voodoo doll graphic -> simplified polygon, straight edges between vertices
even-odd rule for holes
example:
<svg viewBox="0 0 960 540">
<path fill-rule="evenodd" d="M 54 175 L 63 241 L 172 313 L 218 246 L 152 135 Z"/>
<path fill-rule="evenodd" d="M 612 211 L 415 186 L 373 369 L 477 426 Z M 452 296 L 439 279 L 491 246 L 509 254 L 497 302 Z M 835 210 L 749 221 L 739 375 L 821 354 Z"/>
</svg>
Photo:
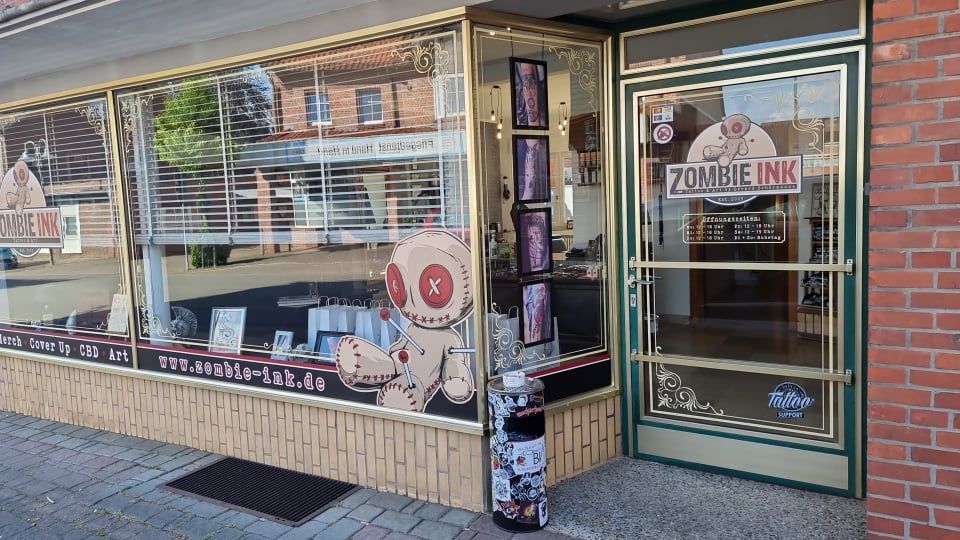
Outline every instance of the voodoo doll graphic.
<svg viewBox="0 0 960 540">
<path fill-rule="evenodd" d="M 15 183 L 15 190 L 6 193 L 5 196 L 8 209 L 14 209 L 18 215 L 21 215 L 25 207 L 29 207 L 31 203 L 30 194 L 28 183 L 30 175 L 28 167 L 24 161 L 17 161 L 13 168 L 13 175 Z"/>
<path fill-rule="evenodd" d="M 475 392 L 475 383 L 461 335 L 453 328 L 472 312 L 471 261 L 469 248 L 459 239 L 446 231 L 426 230 L 412 235 L 397 243 L 386 270 L 386 286 L 392 303 L 411 324 L 405 329 L 397 327 L 400 332 L 396 342 L 386 351 L 371 342 L 355 336 L 346 336 L 340 339 L 335 355 L 340 379 L 353 390 L 377 392 L 377 403 L 386 407 L 421 412 L 439 390 L 452 402 L 459 404 L 469 401 Z M 383 320 L 390 322 L 388 309 L 380 311 Z"/>
</svg>

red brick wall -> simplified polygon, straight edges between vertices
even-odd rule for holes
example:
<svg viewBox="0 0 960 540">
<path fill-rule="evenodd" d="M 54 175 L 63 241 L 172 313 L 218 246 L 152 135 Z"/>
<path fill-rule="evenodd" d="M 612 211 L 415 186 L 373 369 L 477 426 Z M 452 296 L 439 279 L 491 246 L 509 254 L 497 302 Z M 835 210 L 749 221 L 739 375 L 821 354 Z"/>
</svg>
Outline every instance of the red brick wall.
<svg viewBox="0 0 960 540">
<path fill-rule="evenodd" d="M 956 268 L 960 238 L 960 185 L 957 180 L 960 151 L 960 7 L 957 0 L 891 0 L 873 5 L 872 130 L 870 183 L 868 403 L 867 486 L 868 529 L 875 536 L 930 538 L 960 538 L 960 304 L 960 272 Z"/>
</svg>

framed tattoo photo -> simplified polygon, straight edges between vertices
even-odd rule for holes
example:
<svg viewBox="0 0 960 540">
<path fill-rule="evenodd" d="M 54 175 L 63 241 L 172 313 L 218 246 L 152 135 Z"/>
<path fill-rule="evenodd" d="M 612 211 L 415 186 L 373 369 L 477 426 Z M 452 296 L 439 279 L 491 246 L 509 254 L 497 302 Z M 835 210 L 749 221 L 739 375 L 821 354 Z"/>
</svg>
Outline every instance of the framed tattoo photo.
<svg viewBox="0 0 960 540">
<path fill-rule="evenodd" d="M 239 353 L 242 347 L 245 322 L 246 308 L 214 308 L 212 312 L 210 330 L 209 345 L 208 350 L 212 352 L 220 352 Z"/>
<path fill-rule="evenodd" d="M 288 360 L 290 352 L 294 349 L 293 342 L 294 335 L 292 331 L 287 331 L 277 330 L 271 350 L 271 359 L 282 360 Z"/>
<path fill-rule="evenodd" d="M 523 277 L 551 272 L 553 265 L 552 255 L 551 212 L 550 208 L 540 208 L 536 209 L 523 209 L 518 211 L 517 243 L 518 273 L 519 277 Z"/>
<path fill-rule="evenodd" d="M 549 129 L 548 118 L 547 83 L 547 63 L 543 61 L 511 57 L 510 62 L 511 85 L 513 94 L 512 107 L 513 129 L 538 129 L 545 130 Z"/>
<path fill-rule="evenodd" d="M 551 295 L 552 291 L 550 279 L 545 279 L 521 284 L 521 297 L 522 301 L 520 323 L 520 333 L 524 346 L 533 346 L 553 341 L 552 308 Z"/>
<path fill-rule="evenodd" d="M 316 331 L 316 338 L 313 353 L 325 358 L 333 358 L 340 340 L 344 336 L 351 335 L 346 332 L 324 331 Z"/>
<path fill-rule="evenodd" d="M 515 194 L 515 200 L 517 204 L 550 202 L 551 198 L 550 188 L 549 135 L 513 135 L 513 166 Z"/>
</svg>

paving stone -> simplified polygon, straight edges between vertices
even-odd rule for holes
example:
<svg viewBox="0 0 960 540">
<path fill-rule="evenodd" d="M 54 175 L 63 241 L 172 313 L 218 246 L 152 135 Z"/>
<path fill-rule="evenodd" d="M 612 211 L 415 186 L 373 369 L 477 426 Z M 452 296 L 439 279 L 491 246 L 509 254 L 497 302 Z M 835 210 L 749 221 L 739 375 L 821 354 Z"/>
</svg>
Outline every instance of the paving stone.
<svg viewBox="0 0 960 540">
<path fill-rule="evenodd" d="M 311 539 L 319 533 L 327 528 L 328 524 L 322 522 L 310 521 L 300 526 L 291 528 L 291 529 L 279 537 L 279 540 L 306 540 Z"/>
<path fill-rule="evenodd" d="M 203 538 L 221 528 L 221 525 L 208 519 L 200 517 L 196 517 L 178 526 L 179 531 L 192 538 Z"/>
<path fill-rule="evenodd" d="M 146 518 L 145 522 L 152 526 L 162 529 L 175 525 L 179 522 L 185 520 L 187 514 L 174 509 L 164 508 L 158 513 Z"/>
<path fill-rule="evenodd" d="M 413 500 L 411 503 L 406 506 L 401 510 L 403 513 L 414 514 L 419 510 L 424 507 L 427 503 L 424 501 L 417 500 Z"/>
<path fill-rule="evenodd" d="M 412 515 L 405 514 L 392 510 L 387 510 L 376 518 L 372 523 L 379 526 L 384 527 L 397 532 L 407 533 L 422 520 Z"/>
<path fill-rule="evenodd" d="M 220 515 L 229 509 L 225 507 L 203 501 L 192 499 L 195 503 L 187 509 L 190 513 L 209 519 Z"/>
<path fill-rule="evenodd" d="M 244 529 L 261 518 L 251 514 L 234 510 L 228 510 L 215 518 L 216 520 L 225 525 L 239 529 Z"/>
<path fill-rule="evenodd" d="M 289 531 L 291 527 L 276 522 L 263 519 L 261 519 L 244 528 L 244 531 L 249 533 L 258 534 L 270 538 L 276 538 Z"/>
<path fill-rule="evenodd" d="M 244 536 L 244 532 L 238 529 L 229 527 L 225 527 L 220 529 L 212 535 L 206 537 L 206 540 L 235 540 Z"/>
<path fill-rule="evenodd" d="M 350 508 L 340 507 L 330 507 L 312 519 L 326 523 L 333 523 L 345 517 L 351 510 Z"/>
<path fill-rule="evenodd" d="M 351 540 L 381 540 L 393 531 L 373 525 L 367 525 L 354 534 Z"/>
<path fill-rule="evenodd" d="M 451 540 L 458 536 L 463 531 L 463 527 L 451 524 L 432 521 L 427 520 L 423 520 L 410 531 L 410 534 L 429 540 Z"/>
<path fill-rule="evenodd" d="M 418 537 L 408 534 L 401 533 L 397 532 L 392 532 L 385 537 L 384 536 L 384 540 L 420 540 Z"/>
<path fill-rule="evenodd" d="M 378 492 L 374 490 L 365 488 L 355 491 L 339 503 L 339 506 L 342 506 L 346 508 L 355 508 L 360 505 L 366 503 L 369 499 L 378 494 Z"/>
<path fill-rule="evenodd" d="M 438 520 L 450 510 L 450 508 L 445 506 L 434 503 L 425 503 L 419 510 L 415 512 L 415 515 L 424 519 L 434 520 Z"/>
<path fill-rule="evenodd" d="M 350 538 L 363 527 L 361 523 L 349 518 L 344 518 L 337 521 L 327 528 L 321 531 L 315 538 L 317 540 L 345 540 Z"/>
<path fill-rule="evenodd" d="M 463 530 L 454 540 L 472 540 L 479 534 L 474 531 L 468 530 Z"/>
<path fill-rule="evenodd" d="M 384 509 L 370 504 L 362 504 L 348 514 L 347 517 L 363 522 L 368 523 L 372 522 L 377 516 L 384 512 Z"/>
<path fill-rule="evenodd" d="M 135 519 L 138 521 L 143 522 L 149 518 L 163 511 L 163 507 L 150 502 L 138 501 L 126 508 L 123 512 L 124 515 Z"/>
<path fill-rule="evenodd" d="M 78 426 L 70 424 L 61 424 L 52 429 L 53 432 L 66 435 L 74 433 L 81 429 L 81 426 Z"/>
<path fill-rule="evenodd" d="M 450 510 L 440 518 L 441 522 L 457 526 L 462 529 L 466 528 L 481 515 L 479 513 L 455 508 Z"/>
<path fill-rule="evenodd" d="M 485 533 L 491 536 L 499 538 L 507 538 L 512 537 L 513 533 L 502 529 L 495 525 L 490 515 L 482 515 L 471 523 L 468 528 L 473 531 Z"/>
<path fill-rule="evenodd" d="M 394 510 L 398 511 L 410 504 L 413 500 L 412 498 L 402 495 L 387 493 L 378 493 L 365 502 L 388 510 Z"/>
<path fill-rule="evenodd" d="M 135 501 L 131 498 L 121 494 L 116 494 L 100 501 L 96 506 L 112 513 L 121 513 L 128 507 L 132 505 Z"/>
</svg>

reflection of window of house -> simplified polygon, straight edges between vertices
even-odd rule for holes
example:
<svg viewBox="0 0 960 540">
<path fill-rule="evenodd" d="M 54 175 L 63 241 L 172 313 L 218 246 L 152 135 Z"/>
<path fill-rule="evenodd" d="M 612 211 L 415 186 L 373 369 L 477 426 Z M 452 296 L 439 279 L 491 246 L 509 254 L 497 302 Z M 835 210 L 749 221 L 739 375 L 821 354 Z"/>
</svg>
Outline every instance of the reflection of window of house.
<svg viewBox="0 0 960 540">
<path fill-rule="evenodd" d="M 362 124 L 371 123 L 379 123 L 383 122 L 383 110 L 381 92 L 379 88 L 369 88 L 357 90 L 358 122 Z"/>
<path fill-rule="evenodd" d="M 311 92 L 306 95 L 306 106 L 308 122 L 312 125 L 325 124 L 331 124 L 332 122 L 328 93 L 322 92 L 315 93 Z"/>
<path fill-rule="evenodd" d="M 434 100 L 435 104 L 436 118 L 439 119 L 446 117 L 459 115 L 463 110 L 464 97 L 463 74 L 457 75 L 448 75 L 443 78 L 444 84 L 437 84 L 434 90 Z"/>
</svg>

